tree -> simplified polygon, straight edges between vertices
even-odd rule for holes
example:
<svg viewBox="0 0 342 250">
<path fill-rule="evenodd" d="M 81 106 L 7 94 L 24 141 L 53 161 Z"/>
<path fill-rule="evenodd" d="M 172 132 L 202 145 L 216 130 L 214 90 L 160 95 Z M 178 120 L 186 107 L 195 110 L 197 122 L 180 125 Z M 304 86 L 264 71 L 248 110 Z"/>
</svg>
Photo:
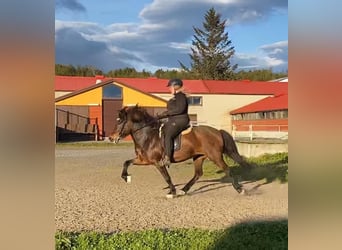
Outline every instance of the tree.
<svg viewBox="0 0 342 250">
<path fill-rule="evenodd" d="M 237 64 L 233 65 L 230 64 L 230 58 L 234 55 L 235 51 L 231 41 L 228 37 L 228 32 L 225 32 L 226 20 L 221 21 L 221 15 L 216 12 L 214 8 L 210 8 L 205 15 L 205 22 L 203 22 L 203 26 L 204 30 L 194 27 L 193 28 L 195 33 L 192 41 L 191 54 L 189 54 L 191 59 L 191 69 L 187 68 L 184 64 L 180 62 L 181 67 L 185 70 L 193 73 L 197 77 L 201 79 L 228 80 L 233 79 L 234 70 L 237 68 Z"/>
<path fill-rule="evenodd" d="M 56 75 L 73 76 L 89 76 L 102 75 L 103 73 L 102 71 L 93 66 L 82 66 L 78 65 L 77 68 L 70 64 L 68 65 L 59 64 L 55 64 L 55 73 Z"/>
<path fill-rule="evenodd" d="M 256 70 L 250 71 L 252 70 L 246 71 L 242 70 L 236 73 L 235 76 L 235 80 L 242 80 L 261 81 L 268 81 L 288 76 L 288 74 L 284 72 L 274 73 L 272 70 L 272 68 L 268 69 L 264 69 Z"/>
</svg>

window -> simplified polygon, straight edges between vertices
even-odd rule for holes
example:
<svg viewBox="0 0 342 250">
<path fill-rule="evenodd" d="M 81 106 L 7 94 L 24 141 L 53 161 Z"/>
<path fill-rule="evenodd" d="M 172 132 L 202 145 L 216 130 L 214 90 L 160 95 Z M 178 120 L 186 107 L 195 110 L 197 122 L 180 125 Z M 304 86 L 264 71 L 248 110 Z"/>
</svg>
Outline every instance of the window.
<svg viewBox="0 0 342 250">
<path fill-rule="evenodd" d="M 195 107 L 195 105 L 199 106 L 202 105 L 202 97 L 200 96 L 190 96 L 192 97 L 188 97 L 188 101 L 189 105 L 194 105 Z"/>
<path fill-rule="evenodd" d="M 248 113 L 236 114 L 232 115 L 232 119 L 235 120 L 249 120 L 268 119 L 283 119 L 288 118 L 288 110 L 276 110 L 278 111 L 274 111 L 256 112 Z"/>
<path fill-rule="evenodd" d="M 122 97 L 122 89 L 119 87 L 113 84 L 109 84 L 104 86 L 103 87 L 102 95 L 103 99 L 121 99 Z"/>
</svg>

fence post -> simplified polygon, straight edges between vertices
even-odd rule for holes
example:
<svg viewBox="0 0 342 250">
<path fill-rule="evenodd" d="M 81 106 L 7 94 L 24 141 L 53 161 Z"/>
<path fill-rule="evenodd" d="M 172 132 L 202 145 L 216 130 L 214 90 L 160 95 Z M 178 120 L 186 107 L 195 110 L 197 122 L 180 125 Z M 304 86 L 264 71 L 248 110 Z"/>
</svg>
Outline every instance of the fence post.
<svg viewBox="0 0 342 250">
<path fill-rule="evenodd" d="M 67 112 L 67 124 L 71 123 L 70 122 L 70 114 L 68 110 Z"/>
<path fill-rule="evenodd" d="M 98 141 L 98 119 L 96 116 L 95 121 L 95 141 Z"/>
<path fill-rule="evenodd" d="M 250 124 L 249 127 L 249 133 L 250 141 L 254 140 L 253 139 L 253 131 L 252 124 Z"/>
<path fill-rule="evenodd" d="M 235 141 L 236 135 L 236 125 L 232 125 L 232 136 Z"/>
</svg>

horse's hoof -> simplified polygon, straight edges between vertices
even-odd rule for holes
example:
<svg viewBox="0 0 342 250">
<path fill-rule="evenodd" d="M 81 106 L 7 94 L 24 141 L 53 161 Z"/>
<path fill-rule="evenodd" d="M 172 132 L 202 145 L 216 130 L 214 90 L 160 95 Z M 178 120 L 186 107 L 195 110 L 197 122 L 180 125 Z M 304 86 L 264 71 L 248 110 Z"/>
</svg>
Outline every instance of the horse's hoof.
<svg viewBox="0 0 342 250">
<path fill-rule="evenodd" d="M 179 190 L 177 194 L 177 195 L 182 196 L 186 195 L 186 192 L 182 190 Z"/>
<path fill-rule="evenodd" d="M 129 174 L 126 178 L 126 182 L 129 183 L 131 183 L 131 176 Z"/>
<path fill-rule="evenodd" d="M 247 194 L 246 190 L 242 188 L 240 192 L 240 195 L 247 195 Z"/>
<path fill-rule="evenodd" d="M 131 176 L 129 175 L 125 176 L 121 176 L 122 179 L 127 183 L 131 183 Z"/>
<path fill-rule="evenodd" d="M 175 195 L 173 194 L 168 194 L 167 193 L 166 198 L 171 199 L 175 198 Z"/>
</svg>

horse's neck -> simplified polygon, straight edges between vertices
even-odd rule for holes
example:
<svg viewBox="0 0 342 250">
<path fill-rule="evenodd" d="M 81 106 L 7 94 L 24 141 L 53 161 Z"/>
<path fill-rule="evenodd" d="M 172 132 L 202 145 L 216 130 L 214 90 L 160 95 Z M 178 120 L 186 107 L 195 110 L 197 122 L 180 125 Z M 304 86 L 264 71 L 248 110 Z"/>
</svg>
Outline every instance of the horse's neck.
<svg viewBox="0 0 342 250">
<path fill-rule="evenodd" d="M 138 146 L 142 148 L 146 147 L 146 145 L 148 145 L 158 137 L 159 139 L 159 132 L 158 127 L 156 124 L 152 124 L 137 130 L 131 134 L 132 137 L 136 146 Z"/>
</svg>

